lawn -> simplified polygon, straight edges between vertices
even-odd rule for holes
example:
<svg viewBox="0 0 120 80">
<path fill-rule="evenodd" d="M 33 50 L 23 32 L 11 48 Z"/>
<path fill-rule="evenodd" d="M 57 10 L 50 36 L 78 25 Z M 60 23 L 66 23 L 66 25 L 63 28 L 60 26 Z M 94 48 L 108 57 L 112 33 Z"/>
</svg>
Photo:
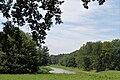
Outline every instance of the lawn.
<svg viewBox="0 0 120 80">
<path fill-rule="evenodd" d="M 112 72 L 114 73 L 113 76 L 110 72 L 110 75 L 108 71 L 108 74 L 104 73 L 102 75 L 100 74 L 90 74 L 92 75 L 88 74 L 84 75 L 86 74 L 35 74 L 37 75 L 31 74 L 24 74 L 18 75 L 20 74 L 15 75 L 3 74 L 0 75 L 0 80 L 120 80 L 120 73 L 118 74 L 115 73 L 117 72 Z"/>
<path fill-rule="evenodd" d="M 93 71 L 91 72 L 82 71 L 76 68 L 66 68 L 64 67 L 66 69 L 77 71 L 77 74 L 15 74 L 17 75 L 13 74 L 0 74 L 0 80 L 120 80 L 120 71 L 105 71 L 97 73 Z M 62 66 L 58 66 L 62 68 L 64 68 Z"/>
</svg>

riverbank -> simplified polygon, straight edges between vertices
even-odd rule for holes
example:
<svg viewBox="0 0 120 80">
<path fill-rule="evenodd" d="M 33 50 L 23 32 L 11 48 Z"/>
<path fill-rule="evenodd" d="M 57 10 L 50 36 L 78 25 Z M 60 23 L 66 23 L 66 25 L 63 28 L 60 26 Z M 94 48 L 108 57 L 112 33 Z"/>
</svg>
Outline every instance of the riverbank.
<svg viewBox="0 0 120 80">
<path fill-rule="evenodd" d="M 110 70 L 106 71 L 96 72 L 96 70 L 88 71 L 84 71 L 83 69 L 71 67 L 67 67 L 58 65 L 50 65 L 50 67 L 53 67 L 62 69 L 66 70 L 73 71 L 79 74 L 82 73 L 86 73 L 90 74 L 88 73 L 92 74 L 96 74 L 109 72 L 115 72 L 119 74 L 120 74 L 120 71 Z"/>
<path fill-rule="evenodd" d="M 78 74 L 83 74 L 90 73 L 94 73 L 95 71 L 94 70 L 89 72 L 87 71 L 82 70 L 84 69 L 80 69 L 72 67 L 68 67 L 56 65 L 51 65 L 50 67 L 58 68 L 66 70 L 73 71 L 77 73 Z"/>
</svg>

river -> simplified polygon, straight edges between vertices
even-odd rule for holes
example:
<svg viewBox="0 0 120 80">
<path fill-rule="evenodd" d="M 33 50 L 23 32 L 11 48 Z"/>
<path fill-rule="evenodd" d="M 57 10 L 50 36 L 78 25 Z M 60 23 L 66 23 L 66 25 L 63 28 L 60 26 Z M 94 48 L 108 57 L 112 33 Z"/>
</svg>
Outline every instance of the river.
<svg viewBox="0 0 120 80">
<path fill-rule="evenodd" d="M 48 72 L 53 73 L 60 73 L 71 74 L 75 74 L 75 72 L 71 71 L 58 68 L 50 67 L 52 70 Z"/>
</svg>

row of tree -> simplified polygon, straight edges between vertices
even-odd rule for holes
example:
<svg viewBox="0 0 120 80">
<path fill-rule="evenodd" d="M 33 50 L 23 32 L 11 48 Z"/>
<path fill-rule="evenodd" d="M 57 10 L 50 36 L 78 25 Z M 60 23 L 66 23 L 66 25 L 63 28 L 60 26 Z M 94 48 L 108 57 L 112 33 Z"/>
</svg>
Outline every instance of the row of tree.
<svg viewBox="0 0 120 80">
<path fill-rule="evenodd" d="M 60 57 L 61 55 L 56 56 L 58 57 L 52 55 L 51 57 L 51 61 L 52 63 L 57 62 L 54 64 L 58 64 L 64 66 L 70 67 L 74 67 L 83 68 L 85 70 L 96 70 L 97 72 L 107 70 L 120 70 L 120 39 L 116 39 L 110 42 L 104 41 L 106 42 L 97 41 L 99 42 L 88 42 L 85 44 L 78 50 L 69 54 L 63 54 L 63 55 L 64 56 Z M 57 58 L 55 62 L 54 56 L 55 57 Z"/>
<path fill-rule="evenodd" d="M 13 74 L 18 73 L 16 74 L 20 73 L 18 74 L 25 73 L 37 73 L 38 69 L 39 71 L 39 66 L 47 65 L 49 58 L 48 60 L 49 55 L 48 51 L 49 51 L 47 47 L 45 46 L 38 48 L 37 47 L 36 43 L 31 38 L 29 34 L 25 34 L 23 31 L 19 30 L 20 29 L 16 27 L 10 28 L 12 27 L 5 27 L 0 33 L 0 73 L 8 73 Z"/>
</svg>

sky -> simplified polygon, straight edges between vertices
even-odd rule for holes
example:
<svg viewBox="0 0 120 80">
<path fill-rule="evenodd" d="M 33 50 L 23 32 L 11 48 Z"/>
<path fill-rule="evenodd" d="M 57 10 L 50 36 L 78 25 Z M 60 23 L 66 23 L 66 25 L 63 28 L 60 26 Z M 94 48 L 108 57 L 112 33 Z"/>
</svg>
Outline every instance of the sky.
<svg viewBox="0 0 120 80">
<path fill-rule="evenodd" d="M 99 41 L 110 41 L 114 39 L 120 39 L 120 0 L 106 0 L 106 1 L 103 6 L 99 6 L 97 2 L 93 2 L 89 4 L 89 9 L 85 9 L 82 4 L 84 4 L 79 0 L 65 0 L 61 7 L 62 12 L 63 12 L 61 16 L 62 16 L 63 24 L 58 25 L 54 25 L 54 27 L 52 27 L 50 31 L 47 32 L 48 35 L 45 37 L 47 37 L 45 41 L 46 42 L 44 45 L 48 46 L 50 54 L 55 55 L 64 53 L 69 53 L 79 49 L 81 46 L 87 42 L 92 41 L 92 42 Z M 5 20 L 0 13 L 0 22 L 4 21 Z M 0 23 L 0 30 L 2 30 L 2 26 L 3 27 Z M 29 30 L 23 27 L 23 29 L 24 31 Z"/>
</svg>

